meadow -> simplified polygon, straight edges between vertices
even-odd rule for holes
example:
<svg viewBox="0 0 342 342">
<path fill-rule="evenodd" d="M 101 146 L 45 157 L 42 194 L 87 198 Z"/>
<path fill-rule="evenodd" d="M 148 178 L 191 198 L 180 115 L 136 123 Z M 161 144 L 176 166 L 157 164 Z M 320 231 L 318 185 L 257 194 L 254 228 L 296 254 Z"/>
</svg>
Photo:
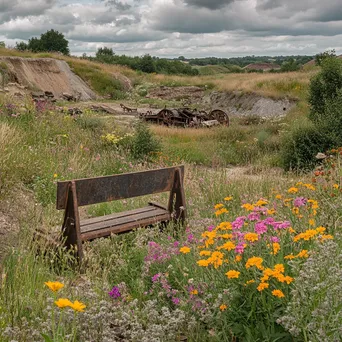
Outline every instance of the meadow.
<svg viewBox="0 0 342 342">
<path fill-rule="evenodd" d="M 6 97 L 0 100 L 0 214 L 10 220 L 15 218 L 17 229 L 7 249 L 0 254 L 0 340 L 5 341 L 211 341 L 273 341 L 340 341 L 342 317 L 341 313 L 342 263 L 340 226 L 341 208 L 341 149 L 332 150 L 324 161 L 318 162 L 315 170 L 303 173 L 285 172 L 279 169 L 279 155 L 283 134 L 293 126 L 306 121 L 307 104 L 304 100 L 311 72 L 285 75 L 224 75 L 225 81 L 208 77 L 189 78 L 134 74 L 136 82 L 167 84 L 216 82 L 215 88 L 242 87 L 246 90 L 280 94 L 284 89 L 301 100 L 296 109 L 281 121 L 246 124 L 236 119 L 230 127 L 190 130 L 154 126 L 140 130 L 135 126 L 118 126 L 115 117 L 108 119 L 90 111 L 75 119 L 51 106 L 36 105 L 28 98 L 23 104 Z M 185 163 L 185 185 L 188 218 L 184 228 L 171 224 L 161 232 L 157 227 L 85 243 L 85 259 L 81 267 L 76 266 L 74 256 L 61 246 L 53 249 L 34 237 L 35 229 L 51 234 L 60 230 L 63 214 L 55 209 L 56 181 L 127 172 L 180 164 Z M 86 207 L 81 213 L 82 217 L 93 217 L 140 206 L 148 200 L 144 197 Z M 154 195 L 148 198 L 161 202 L 166 200 L 165 195 Z"/>
</svg>

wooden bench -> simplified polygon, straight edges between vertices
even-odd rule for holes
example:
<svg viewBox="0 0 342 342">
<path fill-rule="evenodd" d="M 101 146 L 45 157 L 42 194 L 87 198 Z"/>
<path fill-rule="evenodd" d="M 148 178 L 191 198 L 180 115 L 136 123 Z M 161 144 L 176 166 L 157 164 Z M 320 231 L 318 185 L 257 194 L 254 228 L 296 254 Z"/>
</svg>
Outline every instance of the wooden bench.
<svg viewBox="0 0 342 342">
<path fill-rule="evenodd" d="M 166 223 L 172 220 L 183 223 L 186 216 L 186 207 L 183 183 L 184 175 L 184 166 L 166 168 L 140 172 L 60 182 L 57 183 L 57 210 L 66 209 L 62 229 L 62 234 L 67 247 L 76 247 L 77 255 L 81 262 L 83 255 L 82 242 L 109 236 L 113 234 L 128 232 L 136 228 L 148 226 L 159 223 Z M 170 192 L 169 200 L 167 206 L 151 202 L 146 207 L 84 220 L 80 220 L 78 208 L 82 206 L 158 193 Z"/>
</svg>

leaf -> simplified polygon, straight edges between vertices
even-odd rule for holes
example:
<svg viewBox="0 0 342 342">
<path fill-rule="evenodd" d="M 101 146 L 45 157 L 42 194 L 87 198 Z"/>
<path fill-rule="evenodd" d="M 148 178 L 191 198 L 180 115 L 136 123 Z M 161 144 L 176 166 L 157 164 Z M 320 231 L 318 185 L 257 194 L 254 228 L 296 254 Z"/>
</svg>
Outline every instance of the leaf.
<svg viewBox="0 0 342 342">
<path fill-rule="evenodd" d="M 44 339 L 45 342 L 53 342 L 53 341 L 50 336 L 49 336 L 45 334 L 41 333 L 41 335 Z"/>
</svg>

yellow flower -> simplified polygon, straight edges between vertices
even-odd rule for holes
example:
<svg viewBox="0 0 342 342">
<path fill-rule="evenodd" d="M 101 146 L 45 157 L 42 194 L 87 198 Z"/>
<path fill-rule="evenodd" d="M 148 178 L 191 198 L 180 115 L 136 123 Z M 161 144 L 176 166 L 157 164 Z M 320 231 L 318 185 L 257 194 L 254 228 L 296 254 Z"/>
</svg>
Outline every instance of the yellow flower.
<svg viewBox="0 0 342 342">
<path fill-rule="evenodd" d="M 217 216 L 219 216 L 225 213 L 228 213 L 228 210 L 225 208 L 223 208 L 218 210 L 215 212 L 216 217 Z"/>
<path fill-rule="evenodd" d="M 273 253 L 270 254 L 277 255 L 280 249 L 280 244 L 276 242 L 272 244 L 273 249 Z"/>
<path fill-rule="evenodd" d="M 54 173 L 53 178 L 57 178 L 58 176 L 58 174 L 56 173 Z"/>
<path fill-rule="evenodd" d="M 74 311 L 83 312 L 86 307 L 86 305 L 76 300 L 73 304 L 72 302 L 70 306 Z"/>
<path fill-rule="evenodd" d="M 290 228 L 288 229 L 291 234 L 297 233 L 296 232 L 292 227 L 288 227 Z"/>
<path fill-rule="evenodd" d="M 193 295 L 198 295 L 198 290 L 195 289 L 191 291 L 190 294 Z"/>
<path fill-rule="evenodd" d="M 58 282 L 53 282 L 49 281 L 44 283 L 50 290 L 54 292 L 58 291 L 65 286 L 61 283 L 57 281 Z"/>
<path fill-rule="evenodd" d="M 303 184 L 303 187 L 305 187 L 310 190 L 314 191 L 317 189 L 311 184 Z"/>
<path fill-rule="evenodd" d="M 200 256 L 210 256 L 211 255 L 211 251 L 207 251 L 205 250 L 200 252 Z"/>
<path fill-rule="evenodd" d="M 282 264 L 276 264 L 274 267 L 274 272 L 279 273 L 284 273 L 285 269 L 284 270 L 284 265 Z"/>
<path fill-rule="evenodd" d="M 222 208 L 225 206 L 221 203 L 217 204 L 213 207 L 217 210 Z"/>
<path fill-rule="evenodd" d="M 184 254 L 190 253 L 191 249 L 189 247 L 185 246 L 181 248 L 180 249 L 179 251 Z"/>
<path fill-rule="evenodd" d="M 236 263 L 237 262 L 240 262 L 242 260 L 242 256 L 241 255 L 237 255 L 235 258 Z"/>
<path fill-rule="evenodd" d="M 224 245 L 217 247 L 217 250 L 219 250 L 223 249 L 229 251 L 233 250 L 237 247 L 236 246 L 233 242 L 229 241 L 224 244 Z"/>
<path fill-rule="evenodd" d="M 267 215 L 274 215 L 276 212 L 276 210 L 274 209 L 268 209 L 267 211 Z"/>
<path fill-rule="evenodd" d="M 247 269 L 253 266 L 255 266 L 260 270 L 264 269 L 263 268 L 262 264 L 263 260 L 262 258 L 258 257 L 252 257 L 248 259 L 245 266 Z"/>
<path fill-rule="evenodd" d="M 310 240 L 312 238 L 318 234 L 320 233 L 318 231 L 313 229 L 310 229 L 306 231 L 297 235 L 293 238 L 294 242 L 296 242 L 302 239 L 306 241 Z"/>
<path fill-rule="evenodd" d="M 231 270 L 227 272 L 226 275 L 228 278 L 229 279 L 239 278 L 240 272 L 233 270 Z"/>
<path fill-rule="evenodd" d="M 277 199 L 282 199 L 282 195 L 280 194 L 278 194 L 274 197 Z"/>
<path fill-rule="evenodd" d="M 308 256 L 308 250 L 302 250 L 302 251 L 298 253 L 296 257 L 301 258 L 308 258 L 309 254 Z"/>
<path fill-rule="evenodd" d="M 269 286 L 269 284 L 264 282 L 263 282 L 259 284 L 257 288 L 257 289 L 259 292 L 263 291 L 263 290 L 268 288 Z"/>
<path fill-rule="evenodd" d="M 298 188 L 294 187 L 292 187 L 288 189 L 288 193 L 289 193 L 293 194 L 298 192 Z"/>
<path fill-rule="evenodd" d="M 71 307 L 72 303 L 73 304 L 69 299 L 63 298 L 61 298 L 56 301 L 55 302 L 56 305 L 60 308 Z"/>
<path fill-rule="evenodd" d="M 258 241 L 259 237 L 257 233 L 246 233 L 244 236 L 244 238 L 245 240 L 250 242 L 254 242 Z"/>
<path fill-rule="evenodd" d="M 281 298 L 285 297 L 284 293 L 280 290 L 273 290 L 272 293 L 272 295 L 276 297 Z"/>
<path fill-rule="evenodd" d="M 315 224 L 315 220 L 313 219 L 309 219 L 309 224 L 310 226 L 314 226 Z"/>
<path fill-rule="evenodd" d="M 263 199 L 259 199 L 255 204 L 255 206 L 260 207 L 261 207 L 268 204 L 268 201 Z"/>
<path fill-rule="evenodd" d="M 297 258 L 292 254 L 285 256 L 284 259 L 289 260 L 290 260 Z"/>
<path fill-rule="evenodd" d="M 224 230 L 231 230 L 232 228 L 232 226 L 230 222 L 221 222 L 217 227 L 217 229 Z"/>
<path fill-rule="evenodd" d="M 296 215 L 300 214 L 299 213 L 299 208 L 295 207 L 293 208 L 292 209 L 292 213 Z"/>
<path fill-rule="evenodd" d="M 247 210 L 248 211 L 253 211 L 254 209 L 254 205 L 249 203 L 246 203 L 241 206 L 241 207 Z"/>
<path fill-rule="evenodd" d="M 327 235 L 322 235 L 321 237 L 321 241 L 322 241 L 326 240 L 331 239 L 331 240 L 335 238 L 331 235 L 329 234 L 325 234 Z"/>
<path fill-rule="evenodd" d="M 197 264 L 201 267 L 208 267 L 210 263 L 210 261 L 208 260 L 203 259 L 198 261 L 197 260 Z"/>
<path fill-rule="evenodd" d="M 316 229 L 316 230 L 318 233 L 323 234 L 326 230 L 326 228 L 321 226 L 317 228 Z"/>
<path fill-rule="evenodd" d="M 254 281 L 256 280 L 250 280 L 246 282 L 246 285 L 248 285 L 256 282 Z"/>
<path fill-rule="evenodd" d="M 227 196 L 229 197 L 225 197 L 224 200 L 226 201 L 230 201 L 234 198 L 231 196 Z"/>
<path fill-rule="evenodd" d="M 233 237 L 233 235 L 231 234 L 221 234 L 223 235 L 218 235 L 218 237 L 221 237 L 223 239 L 232 239 Z"/>
<path fill-rule="evenodd" d="M 334 184 L 333 187 L 335 189 L 339 189 L 339 185 L 338 184 Z"/>
<path fill-rule="evenodd" d="M 221 305 L 219 306 L 221 307 L 219 307 L 222 312 L 226 310 L 227 309 L 227 305 L 223 304 Z"/>
</svg>

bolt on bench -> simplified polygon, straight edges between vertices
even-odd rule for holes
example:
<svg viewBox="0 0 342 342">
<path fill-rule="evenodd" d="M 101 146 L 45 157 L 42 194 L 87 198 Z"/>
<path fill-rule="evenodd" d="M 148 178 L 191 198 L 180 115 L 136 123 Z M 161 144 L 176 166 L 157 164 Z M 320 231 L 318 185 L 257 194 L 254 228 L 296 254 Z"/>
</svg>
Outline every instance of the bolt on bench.
<svg viewBox="0 0 342 342">
<path fill-rule="evenodd" d="M 60 182 L 57 183 L 57 210 L 65 209 L 65 215 L 62 230 L 66 248 L 76 247 L 78 258 L 81 262 L 83 255 L 82 242 L 109 236 L 113 234 L 128 232 L 136 228 L 148 226 L 159 223 L 166 223 L 172 220 L 183 223 L 186 216 L 186 207 L 183 183 L 184 175 L 184 166 L 173 167 L 140 172 Z M 168 205 L 164 206 L 150 201 L 148 206 L 141 208 L 80 221 L 78 207 L 94 204 L 158 193 L 170 192 Z"/>
</svg>

